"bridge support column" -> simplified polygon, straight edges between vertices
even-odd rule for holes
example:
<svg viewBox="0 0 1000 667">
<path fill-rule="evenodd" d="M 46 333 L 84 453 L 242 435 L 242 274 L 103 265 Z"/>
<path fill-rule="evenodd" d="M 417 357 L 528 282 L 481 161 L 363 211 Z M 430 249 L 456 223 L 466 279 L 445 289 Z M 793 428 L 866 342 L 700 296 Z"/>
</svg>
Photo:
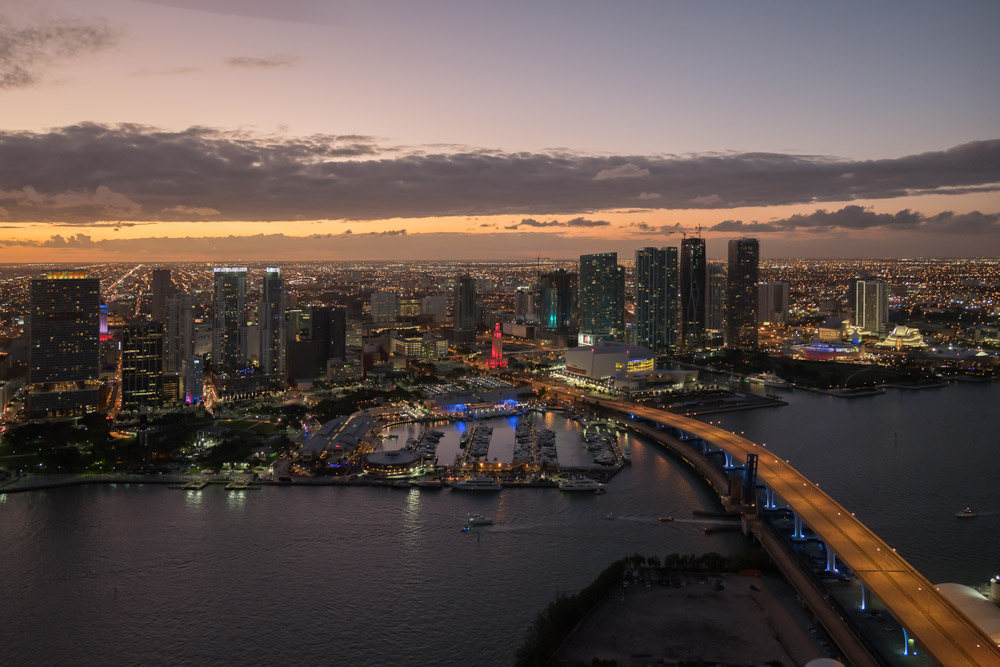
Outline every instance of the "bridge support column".
<svg viewBox="0 0 1000 667">
<path fill-rule="evenodd" d="M 765 504 L 764 508 L 768 510 L 774 510 L 778 508 L 775 501 L 775 494 L 773 490 L 769 488 L 765 488 Z"/>
<path fill-rule="evenodd" d="M 827 554 L 827 559 L 826 572 L 833 573 L 838 573 L 836 565 L 836 555 L 834 551 L 829 544 L 824 544 L 825 549 Z"/>
<path fill-rule="evenodd" d="M 860 609 L 864 611 L 868 609 L 871 605 L 870 596 L 870 592 L 862 582 L 861 587 L 861 602 Z"/>
<path fill-rule="evenodd" d="M 794 528 L 792 538 L 793 541 L 805 541 L 806 539 L 803 533 L 803 522 L 801 518 L 798 514 L 793 512 Z"/>
</svg>

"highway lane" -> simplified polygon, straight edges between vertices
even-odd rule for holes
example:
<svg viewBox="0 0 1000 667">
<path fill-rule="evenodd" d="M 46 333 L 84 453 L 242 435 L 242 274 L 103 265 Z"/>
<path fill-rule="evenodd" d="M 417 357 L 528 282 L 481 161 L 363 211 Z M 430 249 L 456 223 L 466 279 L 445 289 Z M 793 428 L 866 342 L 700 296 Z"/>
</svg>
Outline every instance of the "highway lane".
<svg viewBox="0 0 1000 667">
<path fill-rule="evenodd" d="M 882 540 L 838 503 L 784 460 L 755 443 L 723 429 L 688 417 L 623 402 L 583 396 L 548 384 L 546 388 L 579 400 L 674 427 L 698 436 L 744 461 L 749 453 L 758 454 L 758 478 L 786 502 L 815 534 L 846 564 L 874 595 L 878 597 L 923 649 L 945 667 L 1000 667 L 1000 648 L 942 595 L 917 571 Z"/>
</svg>

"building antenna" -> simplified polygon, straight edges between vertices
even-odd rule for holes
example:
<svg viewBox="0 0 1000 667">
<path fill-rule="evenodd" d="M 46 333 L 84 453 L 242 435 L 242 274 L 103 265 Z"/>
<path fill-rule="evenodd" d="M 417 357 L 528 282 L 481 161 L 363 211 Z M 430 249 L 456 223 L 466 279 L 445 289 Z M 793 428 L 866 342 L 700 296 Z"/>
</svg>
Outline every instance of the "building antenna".
<svg viewBox="0 0 1000 667">
<path fill-rule="evenodd" d="M 698 238 L 701 238 L 702 234 L 703 227 L 699 224 L 696 228 L 697 234 L 698 234 Z"/>
</svg>

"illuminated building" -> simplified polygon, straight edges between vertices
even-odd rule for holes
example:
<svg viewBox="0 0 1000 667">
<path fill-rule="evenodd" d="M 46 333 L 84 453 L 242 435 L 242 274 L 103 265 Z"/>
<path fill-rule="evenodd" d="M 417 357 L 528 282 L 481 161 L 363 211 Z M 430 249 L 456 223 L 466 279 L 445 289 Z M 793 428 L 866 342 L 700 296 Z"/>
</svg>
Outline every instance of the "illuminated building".
<svg viewBox="0 0 1000 667">
<path fill-rule="evenodd" d="M 918 329 L 908 327 L 904 325 L 897 325 L 889 334 L 884 341 L 879 341 L 876 345 L 877 348 L 890 348 L 898 350 L 911 349 L 919 349 L 927 347 L 922 335 Z"/>
<path fill-rule="evenodd" d="M 672 247 L 657 248 L 647 247 L 636 251 L 634 296 L 635 300 L 635 327 L 637 344 L 649 348 L 659 355 L 671 354 L 677 340 L 678 304 L 678 250 Z"/>
<path fill-rule="evenodd" d="M 752 238 L 730 240 L 728 244 L 728 262 L 726 299 L 725 340 L 727 347 L 745 350 L 756 350 L 758 343 L 757 310 L 757 285 L 759 277 L 759 240 Z"/>
<path fill-rule="evenodd" d="M 710 264 L 707 269 L 706 314 L 706 330 L 718 334 L 722 333 L 724 321 L 724 311 L 726 287 L 726 271 L 724 266 L 719 264 Z"/>
<path fill-rule="evenodd" d="M 885 335 L 888 330 L 888 286 L 885 282 L 857 280 L 855 284 L 855 323 L 862 331 L 877 335 Z"/>
<path fill-rule="evenodd" d="M 689 349 L 696 349 L 702 347 L 706 325 L 706 299 L 707 277 L 705 240 L 700 238 L 683 238 L 680 250 L 680 301 L 681 305 L 680 344 Z"/>
<path fill-rule="evenodd" d="M 183 361 L 194 355 L 194 298 L 188 294 L 175 294 L 166 300 L 165 314 L 164 359 L 164 371 L 168 373 L 177 373 L 181 372 Z"/>
<path fill-rule="evenodd" d="M 764 282 L 758 284 L 758 301 L 757 320 L 758 324 L 768 323 L 775 324 L 786 324 L 789 305 L 789 283 L 780 281 Z"/>
<path fill-rule="evenodd" d="M 421 299 L 416 297 L 403 297 L 398 300 L 399 312 L 399 319 L 409 321 L 415 320 L 420 315 L 421 303 Z"/>
<path fill-rule="evenodd" d="M 617 263 L 617 252 L 583 255 L 580 258 L 578 297 L 579 313 L 579 331 L 591 334 L 604 334 L 621 335 L 624 330 L 624 268 Z"/>
<path fill-rule="evenodd" d="M 277 379 L 283 379 L 285 375 L 285 341 L 284 286 L 281 268 L 266 268 L 263 279 L 262 298 L 258 311 L 259 341 L 259 359 L 260 367 L 265 374 Z"/>
<path fill-rule="evenodd" d="M 475 341 L 476 327 L 476 306 L 477 296 L 475 279 L 470 276 L 466 275 L 458 278 L 456 285 L 453 309 L 453 320 L 454 342 L 459 343 L 468 343 Z"/>
<path fill-rule="evenodd" d="M 30 283 L 30 298 L 27 323 L 28 353 L 28 382 L 31 386 L 28 402 L 28 413 L 36 417 L 69 416 L 97 410 L 100 398 L 100 284 L 98 278 L 89 278 L 85 272 L 56 271 L 47 273 L 45 278 L 32 279 Z"/>
<path fill-rule="evenodd" d="M 532 323 L 537 322 L 538 317 L 537 296 L 537 291 L 530 286 L 520 286 L 516 288 L 515 299 L 515 316 L 517 320 L 526 323 Z"/>
<path fill-rule="evenodd" d="M 565 351 L 566 373 L 594 380 L 603 380 L 620 376 L 627 376 L 631 374 L 648 373 L 655 370 L 655 355 L 649 348 L 613 341 L 599 341 L 593 346 L 572 348 Z"/>
<path fill-rule="evenodd" d="M 489 368 L 494 369 L 507 367 L 507 362 L 503 355 L 502 332 L 501 323 L 496 322 L 493 333 L 491 355 L 488 364 Z"/>
<path fill-rule="evenodd" d="M 245 364 L 245 352 L 243 342 L 243 328 L 245 324 L 246 310 L 245 305 L 247 272 L 246 268 L 214 268 L 214 315 L 212 360 L 216 371 L 231 371 Z"/>
<path fill-rule="evenodd" d="M 577 274 L 561 269 L 540 276 L 540 315 L 542 327 L 548 332 L 560 334 L 569 334 L 576 331 L 577 323 Z"/>
<path fill-rule="evenodd" d="M 168 269 L 154 269 L 152 272 L 152 288 L 151 309 L 152 319 L 163 323 L 166 316 L 166 300 L 175 293 L 174 285 L 171 279 L 171 271 Z"/>
<path fill-rule="evenodd" d="M 122 409 L 137 409 L 142 406 L 152 407 L 162 405 L 163 399 L 162 379 L 163 365 L 163 325 L 159 321 L 133 323 L 122 328 L 122 381 L 121 385 L 122 397 Z"/>
</svg>

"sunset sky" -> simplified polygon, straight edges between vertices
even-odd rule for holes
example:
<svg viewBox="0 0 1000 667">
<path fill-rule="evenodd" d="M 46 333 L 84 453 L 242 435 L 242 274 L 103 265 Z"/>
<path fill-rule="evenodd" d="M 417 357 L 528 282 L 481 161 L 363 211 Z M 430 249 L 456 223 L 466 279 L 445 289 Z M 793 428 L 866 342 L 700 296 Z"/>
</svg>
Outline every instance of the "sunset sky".
<svg viewBox="0 0 1000 667">
<path fill-rule="evenodd" d="M 0 228 L 0 262 L 353 259 L 503 259 L 615 250 L 627 257 L 643 245 L 674 245 L 700 227 L 715 257 L 729 238 L 753 234 L 767 257 L 1000 256 L 1000 12 L 997 2 L 613 2 L 238 0 L 6 0 L 0 8 Z"/>
</svg>

